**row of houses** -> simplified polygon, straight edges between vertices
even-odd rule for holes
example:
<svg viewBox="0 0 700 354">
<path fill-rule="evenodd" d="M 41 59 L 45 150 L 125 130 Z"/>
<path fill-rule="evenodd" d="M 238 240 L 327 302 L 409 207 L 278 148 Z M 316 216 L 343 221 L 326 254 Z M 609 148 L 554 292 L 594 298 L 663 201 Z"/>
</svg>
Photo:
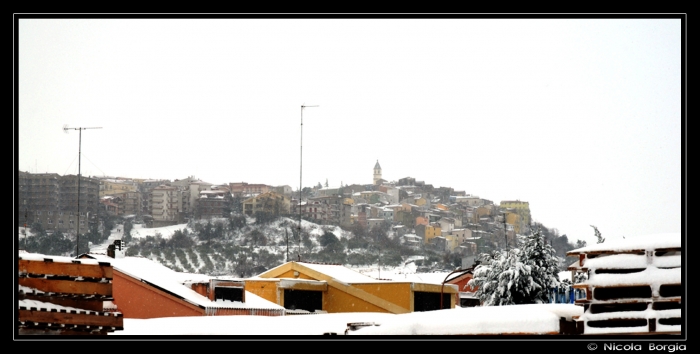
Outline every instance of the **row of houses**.
<svg viewBox="0 0 700 354">
<path fill-rule="evenodd" d="M 440 249 L 454 251 L 460 248 L 475 252 L 476 242 L 486 236 L 501 233 L 508 239 L 514 240 L 517 234 L 523 233 L 530 221 L 529 203 L 520 201 L 503 201 L 499 207 L 488 200 L 448 187 L 436 187 L 408 176 L 392 183 L 382 179 L 382 169 L 377 161 L 373 170 L 373 184 L 361 185 L 356 184 L 339 187 L 316 187 L 298 196 L 293 194 L 290 186 L 273 186 L 240 182 L 217 185 L 199 180 L 193 176 L 173 181 L 107 177 L 81 178 L 81 193 L 77 192 L 77 176 L 61 176 L 54 174 L 32 174 L 20 171 L 19 210 L 20 224 L 39 222 L 46 229 L 74 232 L 79 222 L 81 233 L 87 232 L 90 223 L 99 223 L 97 209 L 103 209 L 114 215 L 132 216 L 142 220 L 152 227 L 166 226 L 185 222 L 191 219 L 205 219 L 225 217 L 237 211 L 252 217 L 260 212 L 276 215 L 299 215 L 305 219 L 320 224 L 347 227 L 357 224 L 369 229 L 385 223 L 398 228 L 394 229 L 410 244 L 431 244 Z M 419 237 L 421 242 L 416 242 L 412 235 Z"/>
<path fill-rule="evenodd" d="M 191 176 L 181 180 L 157 180 L 115 177 L 80 177 L 73 175 L 62 176 L 54 173 L 45 173 L 37 174 L 20 171 L 18 175 L 18 193 L 17 218 L 20 225 L 42 224 L 43 228 L 50 231 L 75 232 L 86 233 L 92 223 L 99 223 L 97 217 L 101 209 L 118 216 L 131 216 L 147 222 L 153 226 L 162 226 L 184 222 L 189 219 L 203 219 L 226 216 L 234 209 L 241 206 L 242 202 L 255 195 L 274 193 L 286 197 L 286 204 L 280 212 L 289 213 L 289 197 L 292 191 L 290 186 L 273 186 L 240 182 L 218 185 L 202 181 Z"/>
<path fill-rule="evenodd" d="M 215 277 L 206 275 L 176 272 L 146 258 L 124 256 L 124 251 L 111 247 L 111 254 L 83 254 L 75 258 L 51 256 L 19 252 L 18 325 L 21 334 L 105 334 L 123 329 L 123 318 L 157 318 L 162 317 L 251 315 L 256 316 L 320 315 L 328 313 L 369 312 L 400 314 L 481 305 L 468 284 L 474 268 L 456 270 L 437 281 L 408 279 L 392 280 L 370 277 L 341 265 L 303 262 L 288 262 L 249 278 Z M 575 304 L 583 307 L 583 311 L 568 321 L 561 322 L 558 334 L 643 334 L 678 335 L 682 333 L 683 319 L 682 251 L 680 234 L 663 234 L 594 245 L 571 251 L 569 255 L 580 259 L 569 267 L 572 273 L 586 273 L 586 280 L 574 286 L 584 295 L 575 298 Z"/>
</svg>

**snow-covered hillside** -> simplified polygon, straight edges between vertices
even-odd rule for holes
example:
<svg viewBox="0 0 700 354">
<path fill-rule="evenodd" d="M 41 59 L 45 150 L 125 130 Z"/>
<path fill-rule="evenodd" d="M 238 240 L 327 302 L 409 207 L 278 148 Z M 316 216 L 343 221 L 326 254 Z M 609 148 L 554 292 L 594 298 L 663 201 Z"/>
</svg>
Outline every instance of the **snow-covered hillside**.
<svg viewBox="0 0 700 354">
<path fill-rule="evenodd" d="M 295 236 L 299 221 L 284 216 L 264 225 L 257 225 L 254 218 L 246 217 L 246 224 L 240 227 L 230 227 L 228 219 L 201 220 L 195 223 L 173 225 L 164 227 L 148 228 L 141 224 L 134 224 L 131 233 L 131 241 L 127 243 L 127 255 L 139 255 L 152 259 L 176 270 L 197 273 L 206 273 L 220 275 L 253 275 L 280 264 L 288 259 L 296 259 L 301 254 L 312 254 L 322 249 L 319 238 L 329 231 L 339 239 L 346 241 L 353 237 L 352 233 L 332 225 L 325 226 L 302 220 L 302 240 Z M 101 245 L 91 245 L 91 253 L 106 253 L 107 246 L 115 240 L 123 237 L 124 225 L 118 223 L 108 241 Z M 210 223 L 213 230 L 220 223 L 221 235 L 209 242 L 194 236 Z M 175 234 L 186 234 L 192 244 L 186 247 L 181 244 L 182 240 L 173 240 Z"/>
</svg>

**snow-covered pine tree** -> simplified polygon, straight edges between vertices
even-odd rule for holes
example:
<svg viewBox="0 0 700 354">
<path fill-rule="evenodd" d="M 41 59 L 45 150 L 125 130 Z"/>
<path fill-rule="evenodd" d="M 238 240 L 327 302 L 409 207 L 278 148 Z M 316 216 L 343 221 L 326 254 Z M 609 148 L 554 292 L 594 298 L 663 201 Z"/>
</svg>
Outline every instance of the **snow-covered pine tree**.
<svg viewBox="0 0 700 354">
<path fill-rule="evenodd" d="M 531 287 L 530 274 L 530 268 L 524 264 L 519 259 L 519 249 L 512 249 L 508 251 L 495 251 L 484 263 L 476 267 L 473 278 L 469 283 L 470 286 L 477 286 L 476 296 L 480 298 L 484 306 L 496 306 L 529 303 L 524 301 L 528 298 Z"/>
<path fill-rule="evenodd" d="M 475 295 L 481 299 L 483 306 L 544 303 L 548 301 L 548 294 L 550 289 L 558 286 L 558 260 L 555 255 L 555 250 L 544 240 L 539 229 L 527 237 L 521 249 L 513 249 L 509 251 L 497 251 L 490 255 L 481 255 L 486 261 L 475 268 L 473 279 L 469 282 L 469 286 L 478 287 Z"/>
<path fill-rule="evenodd" d="M 594 230 L 595 235 L 598 241 L 596 242 L 599 244 L 604 242 L 605 240 L 605 238 L 603 238 L 600 232 L 596 226 L 592 225 L 590 225 Z"/>
<path fill-rule="evenodd" d="M 546 241 L 539 228 L 526 237 L 519 255 L 521 261 L 530 267 L 532 287 L 528 293 L 528 298 L 525 303 L 547 303 L 549 290 L 558 286 L 559 282 L 558 276 L 559 268 L 559 259 L 556 255 L 556 250 Z"/>
</svg>

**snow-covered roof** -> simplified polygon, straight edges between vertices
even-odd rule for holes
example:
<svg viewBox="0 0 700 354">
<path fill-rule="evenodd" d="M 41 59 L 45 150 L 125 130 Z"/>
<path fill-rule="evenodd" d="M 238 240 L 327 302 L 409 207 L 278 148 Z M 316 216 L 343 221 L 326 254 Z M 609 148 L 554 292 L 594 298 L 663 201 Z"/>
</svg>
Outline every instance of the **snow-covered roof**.
<svg viewBox="0 0 700 354">
<path fill-rule="evenodd" d="M 201 196 L 201 194 L 214 194 L 216 195 L 221 194 L 225 194 L 229 192 L 226 190 L 203 190 L 199 192 Z"/>
<path fill-rule="evenodd" d="M 325 264 L 309 263 L 301 262 L 300 264 L 311 269 L 329 276 L 339 281 L 348 284 L 359 283 L 384 282 L 362 274 L 356 271 L 341 265 Z"/>
<path fill-rule="evenodd" d="M 572 255 L 585 253 L 600 252 L 621 252 L 637 250 L 647 250 L 651 251 L 656 249 L 681 248 L 681 233 L 663 233 L 661 234 L 655 234 L 635 236 L 631 236 L 621 239 L 604 241 L 604 242 L 572 250 L 566 253 Z"/>
<path fill-rule="evenodd" d="M 100 263 L 112 263 L 113 258 L 99 259 L 101 260 L 93 259 L 78 259 L 70 257 L 48 255 L 42 254 L 32 253 L 20 252 L 18 258 L 21 260 L 25 260 L 40 261 L 51 260 L 52 262 L 69 263 L 74 263 L 96 265 Z"/>
<path fill-rule="evenodd" d="M 263 299 L 256 295 L 248 292 L 245 295 L 245 303 L 240 302 L 222 301 L 212 301 L 188 287 L 185 283 L 208 281 L 210 279 L 218 279 L 207 275 L 176 272 L 158 263 L 146 258 L 138 257 L 111 258 L 106 256 L 98 255 L 90 255 L 96 258 L 96 261 L 111 260 L 113 268 L 136 279 L 150 283 L 157 286 L 162 289 L 178 296 L 191 303 L 206 308 L 241 308 L 282 309 L 283 307 Z"/>
</svg>

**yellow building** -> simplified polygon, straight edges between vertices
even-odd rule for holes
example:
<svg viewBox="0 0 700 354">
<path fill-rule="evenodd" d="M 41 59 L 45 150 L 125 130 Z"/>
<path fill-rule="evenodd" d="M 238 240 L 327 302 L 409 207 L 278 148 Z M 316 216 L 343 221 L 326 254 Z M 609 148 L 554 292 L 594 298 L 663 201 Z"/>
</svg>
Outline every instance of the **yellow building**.
<svg viewBox="0 0 700 354">
<path fill-rule="evenodd" d="M 456 286 L 405 281 L 378 280 L 340 265 L 310 263 L 304 262 L 288 262 L 259 275 L 245 280 L 245 290 L 286 308 L 288 314 L 324 311 L 328 313 L 349 312 L 377 312 L 398 314 L 419 311 L 437 310 L 441 308 L 454 308 L 457 300 L 458 290 Z"/>
<path fill-rule="evenodd" d="M 506 223 L 513 226 L 513 229 L 516 234 L 519 234 L 521 230 L 523 225 L 523 221 L 520 215 L 513 212 L 506 211 L 505 213 L 506 217 Z"/>
<path fill-rule="evenodd" d="M 102 197 L 108 195 L 112 195 L 129 192 L 137 192 L 137 185 L 134 181 L 120 180 L 114 180 L 104 179 L 100 180 L 99 197 Z"/>
<path fill-rule="evenodd" d="M 273 192 L 265 192 L 242 202 L 243 212 L 247 215 L 254 216 L 256 212 L 262 212 L 269 213 L 273 215 L 282 215 L 289 214 L 291 205 L 290 200 L 287 196 Z"/>
<path fill-rule="evenodd" d="M 417 235 L 423 238 L 425 244 L 429 244 L 431 239 L 442 235 L 442 230 L 439 224 L 428 224 L 426 225 L 416 225 L 415 230 Z"/>
<path fill-rule="evenodd" d="M 446 243 L 446 250 L 451 252 L 455 250 L 456 248 L 460 246 L 460 239 L 458 236 L 452 235 L 445 235 Z"/>
<path fill-rule="evenodd" d="M 514 200 L 516 201 L 502 201 L 500 204 L 500 208 L 505 209 L 515 209 L 516 213 L 520 215 L 522 219 L 522 221 L 525 225 L 529 225 L 531 220 L 531 215 L 529 205 L 529 203 L 524 201 Z"/>
</svg>

